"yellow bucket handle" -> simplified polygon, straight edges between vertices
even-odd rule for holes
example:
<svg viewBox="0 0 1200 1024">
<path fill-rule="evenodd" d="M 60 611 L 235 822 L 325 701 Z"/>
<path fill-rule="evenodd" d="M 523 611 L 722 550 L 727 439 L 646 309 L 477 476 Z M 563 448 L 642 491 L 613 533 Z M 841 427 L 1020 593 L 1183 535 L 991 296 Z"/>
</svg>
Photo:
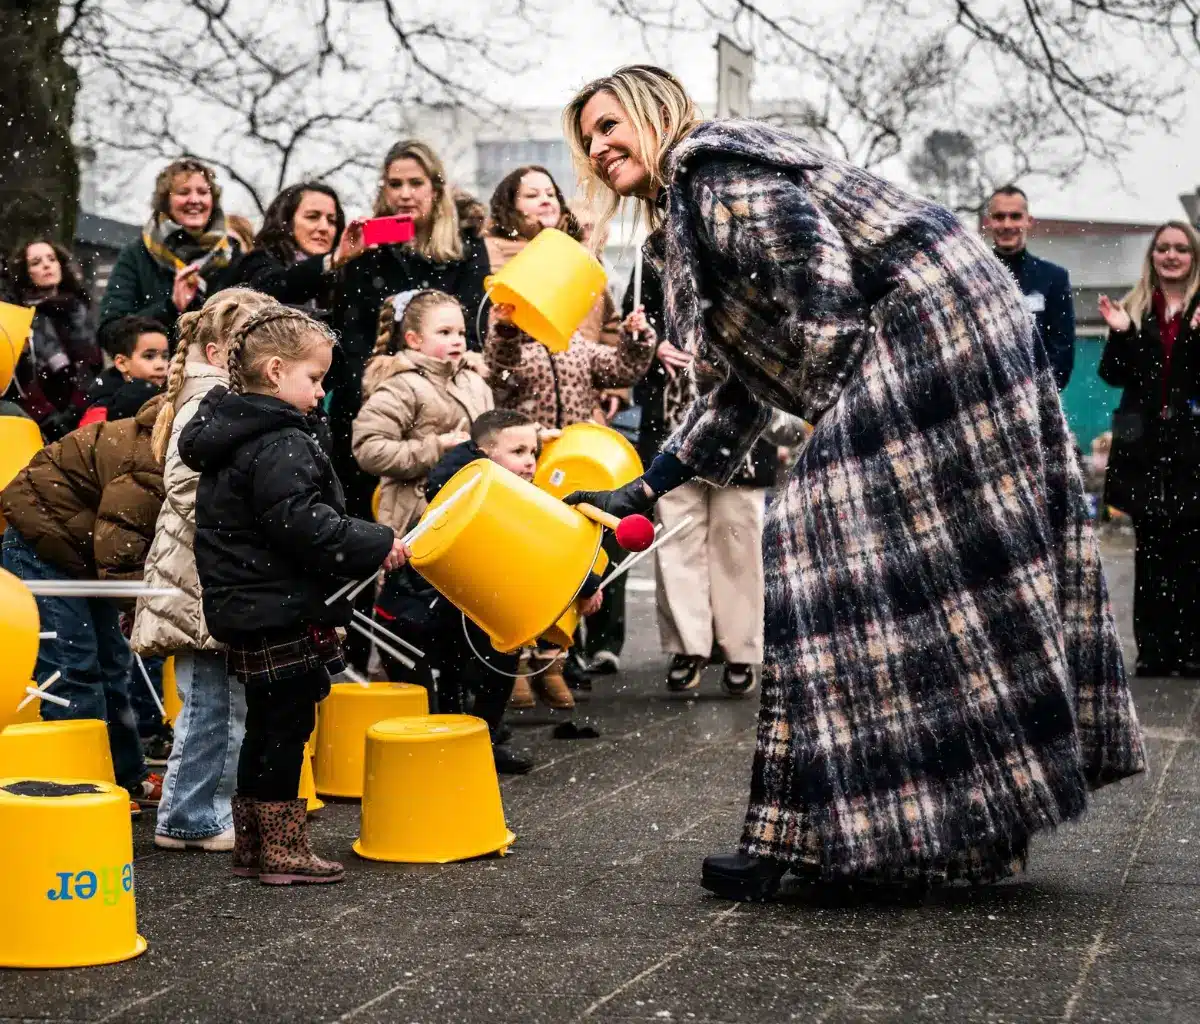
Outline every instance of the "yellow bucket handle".
<svg viewBox="0 0 1200 1024">
<path fill-rule="evenodd" d="M 534 671 L 524 673 L 520 672 L 511 673 L 497 668 L 488 661 L 478 650 L 475 646 L 469 632 L 466 613 L 461 613 L 464 636 L 470 649 L 478 660 L 495 673 L 510 678 L 516 678 L 520 676 L 533 677 L 546 671 L 560 660 L 559 658 L 550 659 L 546 665 Z"/>
</svg>

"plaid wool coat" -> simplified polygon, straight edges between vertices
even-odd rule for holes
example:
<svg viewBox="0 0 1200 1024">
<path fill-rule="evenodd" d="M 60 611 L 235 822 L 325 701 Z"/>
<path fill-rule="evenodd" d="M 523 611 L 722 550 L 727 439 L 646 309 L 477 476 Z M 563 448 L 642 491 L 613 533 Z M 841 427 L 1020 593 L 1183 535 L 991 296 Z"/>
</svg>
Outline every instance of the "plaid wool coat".
<svg viewBox="0 0 1200 1024">
<path fill-rule="evenodd" d="M 1050 366 L 1013 277 L 952 214 L 765 125 L 730 120 L 703 124 L 669 155 L 664 227 L 648 242 L 648 256 L 661 267 L 667 294 L 668 337 L 728 371 L 726 383 L 695 404 L 664 448 L 713 484 L 728 482 L 776 406 L 816 424 L 785 488 L 768 512 L 763 545 L 766 575 L 766 654 L 757 746 L 742 851 L 820 867 L 826 876 L 993 880 L 1023 868 L 1031 835 L 1082 814 L 1089 789 L 1144 771 L 1145 756 L 1082 485 Z"/>
</svg>

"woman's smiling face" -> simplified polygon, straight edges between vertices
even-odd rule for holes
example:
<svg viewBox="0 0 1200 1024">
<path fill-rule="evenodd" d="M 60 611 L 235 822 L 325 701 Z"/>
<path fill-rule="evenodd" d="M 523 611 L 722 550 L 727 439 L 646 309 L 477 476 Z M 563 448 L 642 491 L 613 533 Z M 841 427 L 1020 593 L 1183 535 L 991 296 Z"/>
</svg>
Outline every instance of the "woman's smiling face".
<svg viewBox="0 0 1200 1024">
<path fill-rule="evenodd" d="M 623 197 L 632 196 L 647 197 L 651 189 L 651 173 L 644 160 L 633 125 L 623 107 L 611 92 L 599 91 L 589 99 L 580 113 L 580 134 L 593 169 L 599 178 L 613 191 Z"/>
</svg>

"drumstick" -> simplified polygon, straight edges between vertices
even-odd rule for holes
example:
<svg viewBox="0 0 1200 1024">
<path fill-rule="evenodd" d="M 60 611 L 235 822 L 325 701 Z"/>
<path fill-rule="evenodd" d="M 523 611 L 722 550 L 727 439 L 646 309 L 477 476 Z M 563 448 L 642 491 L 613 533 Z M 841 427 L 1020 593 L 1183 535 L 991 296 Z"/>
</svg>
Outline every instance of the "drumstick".
<svg viewBox="0 0 1200 1024">
<path fill-rule="evenodd" d="M 50 696 L 44 692 L 61 677 L 61 671 L 56 671 L 36 688 L 27 686 L 26 690 L 27 696 L 18 704 L 17 709 L 18 712 L 24 709 L 34 698 L 44 697 L 48 698 Z M 57 702 L 63 699 L 57 698 Z M 64 706 L 69 706 L 69 702 Z"/>
<path fill-rule="evenodd" d="M 135 652 L 134 656 L 146 685 L 164 721 L 167 719 L 167 713 L 163 703 L 153 685 L 141 656 Z"/>
<path fill-rule="evenodd" d="M 419 657 L 424 658 L 425 652 L 390 630 L 374 619 L 355 609 L 352 616 L 367 624 L 368 624 L 390 640 L 409 650 Z"/>
<path fill-rule="evenodd" d="M 588 503 L 579 503 L 573 507 L 588 518 L 614 531 L 618 529 L 620 522 L 619 518 Z"/>
<path fill-rule="evenodd" d="M 406 655 L 381 640 L 370 630 L 357 621 L 352 620 L 349 624 L 350 628 L 355 629 L 370 640 L 381 650 L 394 658 L 410 670 L 415 668 L 415 663 Z"/>
<path fill-rule="evenodd" d="M 409 546 L 437 523 L 453 505 L 474 488 L 481 478 L 477 475 L 442 504 L 425 516 L 416 527 L 402 538 L 402 543 Z M 327 606 L 344 596 L 351 600 L 375 580 L 377 574 L 373 574 L 357 584 L 353 580 L 340 588 L 325 601 Z"/>
</svg>

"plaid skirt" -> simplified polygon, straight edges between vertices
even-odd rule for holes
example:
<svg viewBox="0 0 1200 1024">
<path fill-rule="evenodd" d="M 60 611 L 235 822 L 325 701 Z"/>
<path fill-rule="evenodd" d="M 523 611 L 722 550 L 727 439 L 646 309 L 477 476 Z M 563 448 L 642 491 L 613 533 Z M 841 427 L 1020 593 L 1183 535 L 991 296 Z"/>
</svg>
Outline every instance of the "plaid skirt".
<svg viewBox="0 0 1200 1024">
<path fill-rule="evenodd" d="M 331 627 L 308 626 L 303 632 L 291 638 L 269 637 L 252 647 L 230 646 L 227 652 L 227 667 L 245 686 L 283 681 L 305 675 L 323 667 L 332 676 L 343 672 L 346 667 L 341 644 L 336 630 Z"/>
</svg>

